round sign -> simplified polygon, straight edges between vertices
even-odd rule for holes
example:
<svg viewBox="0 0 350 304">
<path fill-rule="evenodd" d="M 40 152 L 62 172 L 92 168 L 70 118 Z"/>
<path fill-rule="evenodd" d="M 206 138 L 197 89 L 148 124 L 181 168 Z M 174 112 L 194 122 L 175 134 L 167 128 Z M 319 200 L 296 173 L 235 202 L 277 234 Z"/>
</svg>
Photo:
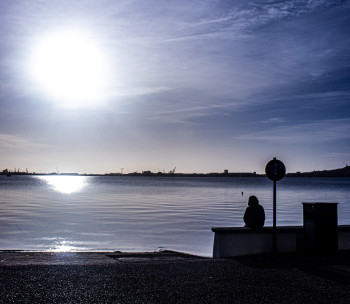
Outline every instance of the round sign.
<svg viewBox="0 0 350 304">
<path fill-rule="evenodd" d="M 266 166 L 265 171 L 268 178 L 274 181 L 278 181 L 282 179 L 285 175 L 286 171 L 285 165 L 281 161 L 274 158 L 273 160 L 269 161 L 267 165 Z"/>
</svg>

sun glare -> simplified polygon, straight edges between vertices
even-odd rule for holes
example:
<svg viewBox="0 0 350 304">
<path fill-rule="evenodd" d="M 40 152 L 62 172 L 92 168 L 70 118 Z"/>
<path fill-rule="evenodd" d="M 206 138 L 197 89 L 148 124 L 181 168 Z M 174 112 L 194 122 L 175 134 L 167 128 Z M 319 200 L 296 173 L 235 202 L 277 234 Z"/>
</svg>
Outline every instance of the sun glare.
<svg viewBox="0 0 350 304">
<path fill-rule="evenodd" d="M 56 31 L 39 38 L 35 43 L 30 56 L 30 63 L 29 70 L 32 78 L 40 89 L 44 91 L 48 96 L 62 106 L 75 108 L 74 107 L 96 106 L 101 101 L 108 80 L 107 65 L 107 58 L 103 51 L 99 46 L 97 41 L 80 31 L 73 30 L 71 31 Z"/>
<path fill-rule="evenodd" d="M 54 190 L 61 193 L 65 194 L 69 194 L 82 191 L 87 185 L 87 178 L 83 176 L 68 176 L 59 175 L 55 176 L 43 176 L 37 177 L 40 179 L 44 181 Z"/>
<path fill-rule="evenodd" d="M 77 247 L 73 241 L 67 241 L 62 238 L 54 238 L 55 242 L 56 241 L 54 245 L 47 251 L 52 252 L 72 252 L 79 251 L 79 247 Z"/>
</svg>

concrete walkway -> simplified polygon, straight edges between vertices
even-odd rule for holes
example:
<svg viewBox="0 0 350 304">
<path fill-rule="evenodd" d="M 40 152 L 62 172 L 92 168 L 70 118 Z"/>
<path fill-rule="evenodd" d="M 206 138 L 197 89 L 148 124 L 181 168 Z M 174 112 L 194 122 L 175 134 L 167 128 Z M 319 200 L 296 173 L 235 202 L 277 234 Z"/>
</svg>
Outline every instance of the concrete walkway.
<svg viewBox="0 0 350 304">
<path fill-rule="evenodd" d="M 310 256 L 290 254 L 269 254 L 241 257 L 233 259 L 212 259 L 171 252 L 153 253 L 108 253 L 104 252 L 84 253 L 0 252 L 0 303 L 350 303 L 350 252 L 344 251 L 332 256 Z"/>
</svg>

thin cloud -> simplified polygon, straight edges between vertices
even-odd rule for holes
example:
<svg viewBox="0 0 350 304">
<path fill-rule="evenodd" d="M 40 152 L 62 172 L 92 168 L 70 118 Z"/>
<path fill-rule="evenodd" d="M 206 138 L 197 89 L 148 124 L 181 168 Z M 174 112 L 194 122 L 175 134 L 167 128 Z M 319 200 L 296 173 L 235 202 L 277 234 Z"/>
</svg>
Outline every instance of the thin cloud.
<svg viewBox="0 0 350 304">
<path fill-rule="evenodd" d="M 345 119 L 335 119 L 331 120 L 315 121 L 307 123 L 303 123 L 296 125 L 284 125 L 276 127 L 272 129 L 266 129 L 262 131 L 247 133 L 234 137 L 234 138 L 247 141 L 274 141 L 290 143 L 313 142 L 321 143 L 342 140 L 350 140 L 350 118 Z"/>
<path fill-rule="evenodd" d="M 271 118 L 264 120 L 256 122 L 252 122 L 252 124 L 279 124 L 287 122 L 285 118 L 277 117 L 271 117 Z"/>
<path fill-rule="evenodd" d="M 187 32 L 189 31 L 193 33 L 166 38 L 167 41 L 178 41 L 183 40 L 217 38 L 232 39 L 249 38 L 253 33 L 252 31 L 264 26 L 284 20 L 288 18 L 294 18 L 306 14 L 311 14 L 318 10 L 327 8 L 336 5 L 340 3 L 336 1 L 317 0 L 303 1 L 287 1 L 267 3 L 256 3 L 244 9 L 238 8 L 234 8 L 226 12 L 218 12 L 217 15 L 211 15 L 192 22 L 178 22 Z"/>
<path fill-rule="evenodd" d="M 119 96 L 143 96 L 150 95 L 161 92 L 167 91 L 171 90 L 169 88 L 165 87 L 154 87 L 150 86 L 148 87 L 135 87 L 128 89 L 116 90 L 114 96 L 118 97 Z"/>
<path fill-rule="evenodd" d="M 49 145 L 36 142 L 30 139 L 15 135 L 2 133 L 1 135 L 0 133 L 0 149 L 10 149 L 21 150 L 30 151 L 40 149 L 47 148 L 51 147 Z"/>
</svg>

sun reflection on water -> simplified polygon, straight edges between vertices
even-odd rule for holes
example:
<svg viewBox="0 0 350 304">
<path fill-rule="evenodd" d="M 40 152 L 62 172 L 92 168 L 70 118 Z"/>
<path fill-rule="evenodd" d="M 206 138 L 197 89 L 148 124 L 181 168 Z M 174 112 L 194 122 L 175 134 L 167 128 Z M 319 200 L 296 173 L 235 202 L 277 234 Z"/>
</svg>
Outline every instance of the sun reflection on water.
<svg viewBox="0 0 350 304">
<path fill-rule="evenodd" d="M 50 247 L 48 251 L 51 252 L 74 252 L 79 251 L 79 247 L 75 246 L 75 243 L 72 241 L 67 241 L 61 238 L 57 238 L 55 241 L 55 244 L 51 247 Z"/>
<path fill-rule="evenodd" d="M 56 247 L 52 249 L 52 251 L 57 252 L 70 252 L 74 251 L 75 247 L 70 245 L 70 244 L 66 242 L 62 242 L 62 243 L 57 245 Z"/>
<path fill-rule="evenodd" d="M 87 185 L 87 177 L 83 176 L 67 176 L 60 175 L 56 176 L 43 176 L 37 177 L 40 179 L 45 182 L 53 189 L 58 192 L 65 194 L 69 194 L 82 191 Z"/>
</svg>

